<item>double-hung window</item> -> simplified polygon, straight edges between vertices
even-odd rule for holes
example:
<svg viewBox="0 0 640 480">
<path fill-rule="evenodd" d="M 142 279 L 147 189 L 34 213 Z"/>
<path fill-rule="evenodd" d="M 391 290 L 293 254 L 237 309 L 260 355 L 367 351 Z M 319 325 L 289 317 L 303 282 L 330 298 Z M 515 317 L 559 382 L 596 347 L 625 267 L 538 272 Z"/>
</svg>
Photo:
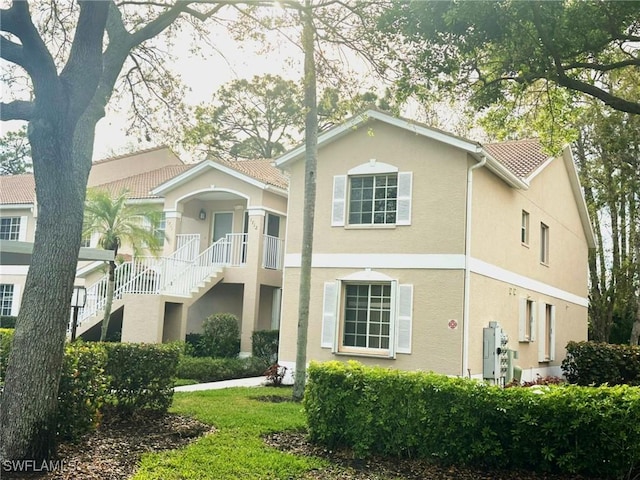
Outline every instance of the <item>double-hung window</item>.
<svg viewBox="0 0 640 480">
<path fill-rule="evenodd" d="M 555 335 L 556 309 L 554 305 L 545 303 L 540 303 L 539 319 L 539 331 L 538 358 L 538 362 L 547 362 L 555 360 Z"/>
<path fill-rule="evenodd" d="M 0 316 L 8 316 L 17 315 L 15 301 L 15 286 L 12 284 L 0 284 Z"/>
<path fill-rule="evenodd" d="M 373 274 L 369 272 L 355 274 L 339 280 L 325 283 L 324 290 L 322 335 L 321 347 L 331 348 L 334 353 L 374 355 L 392 357 L 397 353 L 411 353 L 411 328 L 413 293 L 413 286 L 401 284 L 381 274 Z"/>
<path fill-rule="evenodd" d="M 529 244 L 529 213 L 522 209 L 521 226 L 521 242 L 524 246 Z"/>
<path fill-rule="evenodd" d="M 519 324 L 519 342 L 534 342 L 536 338 L 536 302 L 529 298 L 521 298 L 520 301 Z"/>
<path fill-rule="evenodd" d="M 10 240 L 15 241 L 20 240 L 24 240 L 23 229 L 21 226 L 24 221 L 26 224 L 26 217 L 4 217 L 0 219 L 0 240 Z"/>
<path fill-rule="evenodd" d="M 334 176 L 332 206 L 332 226 L 344 226 L 410 225 L 411 221 L 412 172 L 399 172 L 397 167 L 384 163 L 373 160 L 347 171 L 347 175 Z"/>
<path fill-rule="evenodd" d="M 549 265 L 549 228 L 546 224 L 542 223 L 540 225 L 540 262 L 545 265 Z"/>
</svg>

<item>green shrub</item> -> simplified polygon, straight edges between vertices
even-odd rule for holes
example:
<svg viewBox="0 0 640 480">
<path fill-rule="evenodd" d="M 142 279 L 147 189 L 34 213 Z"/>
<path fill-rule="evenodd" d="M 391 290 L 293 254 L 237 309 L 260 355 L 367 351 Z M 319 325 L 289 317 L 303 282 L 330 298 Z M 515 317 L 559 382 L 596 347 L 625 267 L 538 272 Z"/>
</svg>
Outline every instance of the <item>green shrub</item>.
<svg viewBox="0 0 640 480">
<path fill-rule="evenodd" d="M 17 317 L 13 316 L 0 316 L 0 329 L 11 329 L 15 328 L 15 324 L 17 319 Z"/>
<path fill-rule="evenodd" d="M 311 438 L 329 447 L 348 446 L 360 457 L 372 454 L 416 457 L 439 461 L 446 464 L 473 465 L 612 477 L 619 476 L 640 464 L 640 423 L 629 419 L 640 418 L 640 389 L 627 386 L 608 387 L 548 386 L 503 389 L 471 380 L 417 372 L 407 372 L 365 367 L 355 362 L 318 364 L 312 362 L 308 370 L 309 378 L 304 403 Z"/>
<path fill-rule="evenodd" d="M 633 385 L 640 385 L 640 346 L 620 345 L 584 341 L 582 342 L 569 342 L 567 346 L 567 355 L 562 364 L 563 373 L 569 382 L 580 385 L 599 385 L 603 384 L 614 385 L 624 384 Z"/>
<path fill-rule="evenodd" d="M 211 356 L 207 350 L 207 348 L 203 340 L 203 335 L 198 333 L 190 333 L 186 334 L 185 341 L 185 355 L 196 357 L 207 357 Z"/>
<path fill-rule="evenodd" d="M 261 331 L 254 331 L 252 335 L 252 355 L 263 359 L 269 364 L 273 364 L 277 361 L 279 338 L 279 330 L 263 330 Z"/>
<path fill-rule="evenodd" d="M 92 343 L 74 342 L 66 345 L 59 388 L 58 403 L 58 435 L 64 440 L 76 441 L 84 434 L 96 428 L 100 420 L 100 410 L 104 402 L 108 381 L 103 369 L 107 360 L 106 351 L 102 344 Z"/>
<path fill-rule="evenodd" d="M 221 313 L 212 315 L 203 321 L 203 326 L 202 343 L 203 347 L 209 356 L 217 358 L 233 358 L 237 357 L 240 351 L 240 332 L 238 319 L 235 315 L 228 313 Z"/>
<path fill-rule="evenodd" d="M 0 384 L 4 383 L 6 368 L 11 348 L 11 344 L 13 339 L 13 335 L 14 329 L 0 328 Z"/>
<path fill-rule="evenodd" d="M 107 396 L 107 402 L 118 414 L 129 414 L 141 410 L 163 413 L 167 411 L 171 403 L 173 395 L 173 387 L 178 363 L 182 348 L 177 344 L 148 344 L 104 343 L 108 358 L 105 368 L 106 373 L 109 377 L 109 392 Z"/>
<path fill-rule="evenodd" d="M 261 376 L 264 372 L 267 365 L 264 360 L 256 357 L 241 358 L 210 358 L 208 357 L 200 358 L 184 356 L 180 359 L 177 371 L 178 378 L 183 379 L 192 379 L 201 382 L 210 382 L 223 380 Z"/>
</svg>

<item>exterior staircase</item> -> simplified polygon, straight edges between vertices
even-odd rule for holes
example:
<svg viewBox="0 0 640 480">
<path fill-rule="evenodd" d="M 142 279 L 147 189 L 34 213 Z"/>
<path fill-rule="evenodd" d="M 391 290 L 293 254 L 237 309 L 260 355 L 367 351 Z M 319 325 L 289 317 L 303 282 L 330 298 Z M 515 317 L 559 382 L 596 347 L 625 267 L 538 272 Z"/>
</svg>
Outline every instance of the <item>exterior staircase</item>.
<svg viewBox="0 0 640 480">
<path fill-rule="evenodd" d="M 200 236 L 196 235 L 179 235 L 177 248 L 169 257 L 138 257 L 117 266 L 115 272 L 115 286 L 112 307 L 113 312 L 125 305 L 125 294 L 130 301 L 130 295 L 161 295 L 173 297 L 185 303 L 193 303 L 224 278 L 224 271 L 227 266 L 239 266 L 245 263 L 247 243 L 246 234 L 228 234 L 199 254 Z M 87 299 L 85 306 L 79 311 L 76 335 L 79 336 L 102 321 L 107 298 L 108 274 L 86 289 Z"/>
</svg>

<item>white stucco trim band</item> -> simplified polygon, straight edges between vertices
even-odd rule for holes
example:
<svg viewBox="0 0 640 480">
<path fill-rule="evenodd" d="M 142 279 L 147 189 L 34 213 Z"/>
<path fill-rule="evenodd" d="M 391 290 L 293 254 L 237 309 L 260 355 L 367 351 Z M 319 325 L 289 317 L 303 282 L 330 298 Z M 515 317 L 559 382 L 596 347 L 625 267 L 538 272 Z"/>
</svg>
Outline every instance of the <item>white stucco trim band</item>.
<svg viewBox="0 0 640 480">
<path fill-rule="evenodd" d="M 343 268 L 364 269 L 368 268 L 411 269 L 465 270 L 465 256 L 461 254 L 314 254 L 312 260 L 312 268 Z M 577 295 L 523 275 L 502 268 L 471 257 L 470 262 L 470 272 L 556 298 L 584 307 L 588 307 L 588 298 Z M 301 268 L 301 254 L 285 254 L 285 268 Z"/>
<path fill-rule="evenodd" d="M 470 261 L 471 265 L 471 272 L 496 280 L 500 281 L 556 298 L 588 308 L 589 302 L 588 298 L 582 297 L 539 281 L 496 266 L 471 257 Z"/>
</svg>

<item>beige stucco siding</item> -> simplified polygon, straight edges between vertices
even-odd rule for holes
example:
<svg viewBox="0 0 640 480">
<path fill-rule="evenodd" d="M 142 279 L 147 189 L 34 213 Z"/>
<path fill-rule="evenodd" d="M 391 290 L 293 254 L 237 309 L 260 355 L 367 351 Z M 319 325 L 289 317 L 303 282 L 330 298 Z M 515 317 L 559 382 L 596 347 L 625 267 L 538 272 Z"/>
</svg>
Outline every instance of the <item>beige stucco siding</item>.
<svg viewBox="0 0 640 480">
<path fill-rule="evenodd" d="M 471 256 L 476 259 L 561 289 L 583 298 L 587 298 L 588 247 L 573 194 L 570 187 L 568 174 L 561 158 L 557 158 L 532 180 L 529 190 L 518 190 L 510 187 L 486 169 L 475 170 L 473 180 L 472 233 Z M 541 235 L 541 222 L 549 227 L 549 265 L 543 265 L 540 261 Z M 521 244 L 521 223 L 523 210 L 529 213 L 529 244 Z"/>
<path fill-rule="evenodd" d="M 352 269 L 314 269 L 312 278 L 307 358 L 320 361 L 356 359 L 367 364 L 410 370 L 433 370 L 441 373 L 455 375 L 459 374 L 461 369 L 461 353 L 462 331 L 461 325 L 463 298 L 463 271 L 397 269 L 377 270 L 381 273 L 398 280 L 399 284 L 413 284 L 412 333 L 412 354 L 397 354 L 395 359 L 347 355 L 333 353 L 327 348 L 321 348 L 322 310 L 324 283 L 355 273 Z M 281 362 L 295 363 L 298 305 L 299 269 L 287 268 L 283 293 L 283 302 L 279 358 Z M 459 327 L 455 329 L 448 328 L 451 319 L 457 320 Z"/>
<path fill-rule="evenodd" d="M 522 367 L 526 378 L 536 377 L 530 373 L 535 370 L 553 366 L 558 367 L 566 354 L 565 347 L 569 340 L 587 340 L 587 308 L 549 295 L 516 286 L 480 275 L 471 274 L 469 366 L 472 375 L 482 374 L 483 342 L 483 329 L 491 321 L 497 321 L 506 332 L 509 338 L 507 348 L 517 351 L 519 357 L 515 364 Z M 538 304 L 545 303 L 555 306 L 556 322 L 555 336 L 556 360 L 552 362 L 538 362 L 538 346 L 541 340 L 536 330 L 536 340 L 532 342 L 519 342 L 519 330 L 520 302 L 522 298 L 529 298 Z M 541 319 L 536 317 L 536 329 Z"/>
<path fill-rule="evenodd" d="M 324 147 L 319 150 L 314 245 L 314 253 L 373 253 L 388 252 L 444 254 L 451 253 L 464 253 L 464 219 L 467 155 L 460 150 L 395 127 L 377 122 L 373 122 Z M 335 175 L 346 175 L 349 170 L 373 159 L 397 167 L 400 172 L 413 172 L 411 226 L 384 227 L 331 227 L 333 180 Z M 299 253 L 301 246 L 304 173 L 304 161 L 298 161 L 291 166 L 288 242 L 287 253 Z"/>
</svg>

